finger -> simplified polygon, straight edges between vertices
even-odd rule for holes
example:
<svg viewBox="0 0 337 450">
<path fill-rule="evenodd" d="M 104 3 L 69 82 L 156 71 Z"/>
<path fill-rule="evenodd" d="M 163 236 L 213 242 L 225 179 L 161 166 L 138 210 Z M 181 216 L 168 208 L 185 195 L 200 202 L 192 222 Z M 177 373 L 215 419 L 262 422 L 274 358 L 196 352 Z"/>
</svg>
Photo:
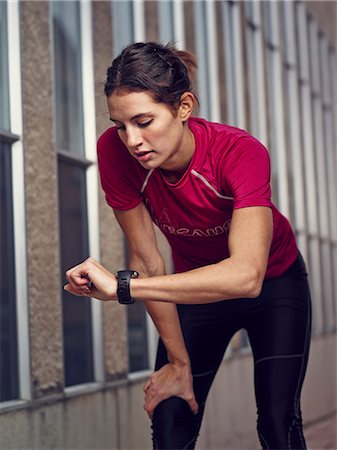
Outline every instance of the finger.
<svg viewBox="0 0 337 450">
<path fill-rule="evenodd" d="M 143 390 L 145 392 L 146 394 L 146 392 L 149 388 L 151 384 L 151 382 L 149 378 L 144 385 Z"/>
<path fill-rule="evenodd" d="M 195 399 L 194 397 L 192 400 L 188 401 L 188 403 L 192 412 L 194 415 L 198 414 L 198 410 L 199 410 L 198 404 Z"/>
<path fill-rule="evenodd" d="M 64 286 L 64 290 L 68 292 L 73 295 L 80 296 L 85 296 L 90 294 L 90 289 L 86 287 L 87 288 L 74 288 L 72 285 L 68 284 Z"/>
</svg>

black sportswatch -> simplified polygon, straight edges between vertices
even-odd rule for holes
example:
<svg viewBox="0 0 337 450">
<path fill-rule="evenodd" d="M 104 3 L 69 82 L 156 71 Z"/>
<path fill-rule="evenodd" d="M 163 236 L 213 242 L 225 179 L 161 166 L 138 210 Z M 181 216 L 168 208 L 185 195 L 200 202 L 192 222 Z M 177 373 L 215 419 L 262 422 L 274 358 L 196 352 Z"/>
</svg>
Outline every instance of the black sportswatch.
<svg viewBox="0 0 337 450">
<path fill-rule="evenodd" d="M 117 295 L 119 303 L 126 305 L 128 305 L 136 302 L 135 301 L 134 298 L 131 297 L 130 292 L 130 279 L 133 278 L 138 278 L 140 274 L 136 271 L 130 270 L 123 270 L 117 272 Z"/>
</svg>

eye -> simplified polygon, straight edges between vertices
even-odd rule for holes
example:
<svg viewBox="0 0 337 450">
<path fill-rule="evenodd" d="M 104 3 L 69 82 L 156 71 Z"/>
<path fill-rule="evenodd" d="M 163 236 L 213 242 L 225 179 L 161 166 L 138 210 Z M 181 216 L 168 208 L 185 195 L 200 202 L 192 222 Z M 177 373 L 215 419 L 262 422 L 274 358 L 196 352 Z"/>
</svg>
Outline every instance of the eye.
<svg viewBox="0 0 337 450">
<path fill-rule="evenodd" d="M 125 130 L 125 125 L 121 124 L 123 123 L 113 121 L 113 123 L 116 129 L 119 130 Z"/>
<path fill-rule="evenodd" d="M 147 127 L 152 123 L 153 119 L 150 120 L 146 122 L 140 123 L 138 123 L 138 126 L 141 128 L 145 128 Z"/>
</svg>

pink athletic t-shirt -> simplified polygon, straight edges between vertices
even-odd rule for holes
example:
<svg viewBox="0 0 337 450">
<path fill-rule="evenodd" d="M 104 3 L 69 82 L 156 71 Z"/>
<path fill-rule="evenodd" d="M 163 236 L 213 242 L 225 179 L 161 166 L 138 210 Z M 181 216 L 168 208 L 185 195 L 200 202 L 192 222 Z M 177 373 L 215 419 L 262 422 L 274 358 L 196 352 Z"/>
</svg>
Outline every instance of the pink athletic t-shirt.
<svg viewBox="0 0 337 450">
<path fill-rule="evenodd" d="M 143 201 L 156 225 L 161 229 L 171 246 L 175 271 L 180 272 L 221 261 L 229 256 L 228 239 L 233 209 L 255 206 L 264 206 L 272 208 L 273 218 L 273 233 L 266 278 L 274 277 L 283 273 L 295 260 L 298 252 L 294 234 L 288 221 L 271 202 L 270 175 L 270 161 L 268 152 L 262 144 L 246 132 L 235 127 L 209 122 L 203 119 L 191 118 L 188 124 L 195 137 L 195 151 L 186 172 L 176 184 L 169 183 L 159 169 L 146 170 L 131 156 L 119 137 L 115 127 L 108 128 L 98 140 L 98 160 L 102 186 L 105 192 L 107 203 L 115 210 L 127 210 L 135 207 Z"/>
</svg>

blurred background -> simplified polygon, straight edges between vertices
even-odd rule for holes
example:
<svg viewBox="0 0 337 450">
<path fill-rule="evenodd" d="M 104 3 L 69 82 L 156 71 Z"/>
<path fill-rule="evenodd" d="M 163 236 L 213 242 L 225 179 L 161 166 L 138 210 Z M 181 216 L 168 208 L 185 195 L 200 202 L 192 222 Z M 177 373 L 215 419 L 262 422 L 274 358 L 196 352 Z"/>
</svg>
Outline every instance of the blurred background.
<svg viewBox="0 0 337 450">
<path fill-rule="evenodd" d="M 1 0 L 0 5 L 0 438 L 0 449 L 150 449 L 150 423 L 143 409 L 143 383 L 152 371 L 157 335 L 141 304 L 126 308 L 114 303 L 103 304 L 95 300 L 71 298 L 63 289 L 65 270 L 91 255 L 99 260 L 113 272 L 126 266 L 128 257 L 122 234 L 101 191 L 97 169 L 96 139 L 110 125 L 103 89 L 107 69 L 113 59 L 129 42 L 154 40 L 164 43 L 174 41 L 178 47 L 196 53 L 199 67 L 196 84 L 201 106 L 196 113 L 212 121 L 220 121 L 246 129 L 266 145 L 271 153 L 273 200 L 292 223 L 302 252 L 307 262 L 313 297 L 313 339 L 302 405 L 305 428 L 332 417 L 336 409 L 337 208 L 337 75 L 337 3 L 328 1 L 97 1 L 33 1 Z M 198 449 L 257 449 L 252 357 L 245 331 L 234 336 L 210 395 L 198 445 Z M 157 231 L 168 272 L 172 270 L 169 250 L 163 236 Z"/>
</svg>

